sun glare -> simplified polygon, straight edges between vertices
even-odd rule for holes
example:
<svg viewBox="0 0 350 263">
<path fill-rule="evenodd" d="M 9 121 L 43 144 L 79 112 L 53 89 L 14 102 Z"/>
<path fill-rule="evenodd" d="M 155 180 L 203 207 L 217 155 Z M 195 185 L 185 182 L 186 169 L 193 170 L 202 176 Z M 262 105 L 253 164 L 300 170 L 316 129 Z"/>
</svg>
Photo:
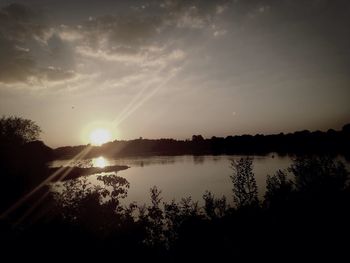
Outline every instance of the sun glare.
<svg viewBox="0 0 350 263">
<path fill-rule="evenodd" d="M 101 128 L 94 130 L 93 130 L 90 134 L 89 138 L 92 145 L 99 146 L 111 140 L 111 133 L 109 130 Z"/>
<path fill-rule="evenodd" d="M 94 167 L 103 168 L 107 166 L 108 164 L 107 160 L 103 157 L 101 156 L 97 158 L 95 158 L 92 160 L 93 166 Z"/>
</svg>

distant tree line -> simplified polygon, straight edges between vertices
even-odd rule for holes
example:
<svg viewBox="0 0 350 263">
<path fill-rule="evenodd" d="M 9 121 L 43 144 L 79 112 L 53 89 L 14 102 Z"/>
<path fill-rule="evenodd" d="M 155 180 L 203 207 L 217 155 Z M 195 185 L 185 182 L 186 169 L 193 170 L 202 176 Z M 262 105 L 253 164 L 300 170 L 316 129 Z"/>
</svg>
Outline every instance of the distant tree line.
<svg viewBox="0 0 350 263">
<path fill-rule="evenodd" d="M 191 154 L 195 155 L 214 154 L 231 154 L 264 155 L 273 152 L 283 155 L 290 154 L 310 154 L 315 153 L 322 154 L 341 154 L 350 159 L 350 124 L 346 124 L 340 132 L 331 129 L 326 132 L 317 131 L 313 132 L 306 130 L 287 134 L 263 135 L 259 134 L 255 135 L 247 135 L 220 137 L 213 137 L 209 139 L 205 139 L 200 135 L 193 135 L 191 140 L 159 139 L 154 140 L 141 138 L 128 141 L 115 141 L 107 143 L 99 147 L 95 146 L 91 146 L 91 150 L 87 155 L 88 157 L 105 156 L 111 157 L 141 155 L 176 155 Z M 80 145 L 82 146 L 73 146 L 61 147 L 54 149 L 54 156 L 59 159 L 72 158 L 88 146 Z"/>
</svg>

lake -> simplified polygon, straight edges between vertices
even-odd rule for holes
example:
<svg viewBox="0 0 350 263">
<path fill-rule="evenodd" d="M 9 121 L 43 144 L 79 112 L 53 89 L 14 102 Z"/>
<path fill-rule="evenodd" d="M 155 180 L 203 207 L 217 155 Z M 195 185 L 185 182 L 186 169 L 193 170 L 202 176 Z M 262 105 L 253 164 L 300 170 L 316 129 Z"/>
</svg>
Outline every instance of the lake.
<svg viewBox="0 0 350 263">
<path fill-rule="evenodd" d="M 126 178 L 130 183 L 130 187 L 127 198 L 122 202 L 126 204 L 135 201 L 140 204 L 144 203 L 149 204 L 150 200 L 149 189 L 156 185 L 162 192 L 163 201 L 169 202 L 173 199 L 180 201 L 182 197 L 192 196 L 192 200 L 198 201 L 202 205 L 202 196 L 206 190 L 211 191 L 215 196 L 220 197 L 225 194 L 230 204 L 232 201 L 232 183 L 230 177 L 232 173 L 231 160 L 237 160 L 242 157 L 237 155 L 201 156 L 183 155 L 185 156 L 166 156 L 134 157 L 111 159 L 101 157 L 79 161 L 74 163 L 73 165 L 84 167 L 90 166 L 101 167 L 112 165 L 129 165 L 129 169 L 117 172 L 118 176 Z M 290 157 L 282 157 L 274 154 L 263 156 L 253 156 L 254 171 L 259 191 L 259 196 L 263 197 L 266 186 L 266 178 L 268 174 L 272 175 L 279 169 L 284 169 L 288 167 L 292 161 Z M 58 160 L 51 163 L 51 166 L 55 167 L 68 165 L 71 160 Z M 96 182 L 96 175 L 88 176 L 92 183 Z"/>
</svg>

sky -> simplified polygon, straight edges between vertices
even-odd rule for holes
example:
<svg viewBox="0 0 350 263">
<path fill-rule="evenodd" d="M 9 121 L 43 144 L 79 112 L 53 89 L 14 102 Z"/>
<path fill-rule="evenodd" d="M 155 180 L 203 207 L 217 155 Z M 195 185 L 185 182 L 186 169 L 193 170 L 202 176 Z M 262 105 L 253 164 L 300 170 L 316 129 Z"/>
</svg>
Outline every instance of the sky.
<svg viewBox="0 0 350 263">
<path fill-rule="evenodd" d="M 339 129 L 350 120 L 350 0 L 221 0 L 215 1 L 193 0 L 133 0 L 123 1 L 101 0 L 36 0 L 16 1 L 0 0 L 0 115 L 15 115 L 35 121 L 43 130 L 42 138 L 47 145 L 54 147 L 88 143 L 88 133 L 97 128 L 106 127 L 113 132 L 113 139 L 156 138 L 168 138 L 185 139 L 200 133 L 205 137 L 246 134 L 290 132 L 307 129 L 318 130 Z"/>
</svg>

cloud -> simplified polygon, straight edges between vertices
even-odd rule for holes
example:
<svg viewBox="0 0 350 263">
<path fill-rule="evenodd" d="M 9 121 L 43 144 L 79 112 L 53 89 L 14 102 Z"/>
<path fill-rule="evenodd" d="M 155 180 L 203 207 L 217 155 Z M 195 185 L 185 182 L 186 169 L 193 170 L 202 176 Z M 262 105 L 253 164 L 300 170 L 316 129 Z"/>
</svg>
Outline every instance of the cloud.
<svg viewBox="0 0 350 263">
<path fill-rule="evenodd" d="M 94 15 L 94 10 L 87 10 L 93 12 L 84 20 L 74 20 L 67 24 L 51 19 L 53 10 L 45 6 L 45 1 L 39 2 L 35 7 L 23 4 L 11 4 L 0 8 L 0 83 L 6 83 L 33 82 L 33 79 L 37 80 L 54 81 L 74 78 L 74 74 L 79 74 L 79 65 L 95 63 L 91 61 L 106 61 L 128 65 L 137 65 L 141 67 L 165 67 L 172 63 L 176 63 L 186 58 L 184 36 L 181 31 L 186 30 L 205 31 L 210 29 L 213 36 L 220 36 L 226 34 L 225 30 L 214 24 L 214 18 L 224 13 L 227 8 L 227 1 L 192 1 L 167 0 L 163 1 L 142 1 L 138 4 L 129 6 L 120 4 L 122 11 L 104 15 Z"/>
<path fill-rule="evenodd" d="M 62 57 L 67 55 L 66 51 L 60 52 L 60 43 L 56 44 L 56 49 L 52 47 L 52 43 L 46 41 L 53 41 L 52 30 L 47 25 L 43 14 L 40 12 L 21 4 L 11 4 L 0 9 L 0 82 L 5 83 L 15 83 L 31 81 L 34 79 L 56 80 L 70 78 L 74 75 L 71 68 L 67 69 L 58 69 L 56 64 L 54 71 L 50 65 L 58 61 L 62 61 Z"/>
<path fill-rule="evenodd" d="M 0 81 L 5 82 L 23 81 L 33 73 L 34 60 L 29 54 L 24 42 L 24 40 L 34 35 L 41 35 L 41 27 L 31 19 L 32 13 L 21 5 L 14 4 L 1 9 L 0 12 Z"/>
<path fill-rule="evenodd" d="M 157 34 L 158 27 L 160 22 L 157 18 L 152 16 L 148 17 L 136 16 L 131 17 L 127 16 L 106 16 L 104 17 L 100 17 L 88 22 L 86 25 L 86 34 L 88 34 L 88 40 L 90 45 L 97 43 L 98 39 L 95 37 L 103 37 L 110 41 L 111 46 L 105 48 L 110 48 L 111 51 L 117 51 L 121 48 L 123 52 L 132 52 L 134 48 L 145 45 L 151 42 L 153 37 Z"/>
<path fill-rule="evenodd" d="M 67 3 L 57 1 L 54 9 L 46 8 L 34 9 L 24 5 L 14 4 L 3 7 L 0 11 L 0 82 L 23 82 L 33 79 L 49 81 L 68 80 L 79 74 L 90 74 L 96 71 L 107 77 L 111 77 L 113 73 L 120 78 L 129 77 L 138 70 L 160 70 L 177 66 L 182 62 L 188 60 L 197 68 L 201 68 L 198 49 L 208 53 L 215 51 L 215 55 L 223 53 L 223 59 L 218 62 L 220 71 L 225 70 L 220 67 L 224 59 L 241 59 L 240 69 L 244 67 L 244 60 L 249 67 L 261 64 L 250 61 L 262 57 L 256 50 L 266 51 L 271 46 L 274 52 L 288 53 L 298 52 L 296 45 L 292 46 L 293 41 L 307 39 L 308 35 L 312 36 L 320 32 L 329 32 L 331 37 L 326 41 L 335 49 L 340 45 L 339 36 L 348 33 L 338 27 L 334 31 L 331 23 L 339 24 L 345 19 L 334 20 L 331 1 L 310 1 L 310 4 L 296 4 L 291 1 L 282 1 L 278 4 L 270 0 L 235 1 L 223 0 L 216 1 L 198 0 L 174 0 L 132 2 L 126 1 L 96 4 L 91 1 L 85 6 L 81 6 L 81 13 L 67 9 Z M 66 12 L 62 17 L 51 15 L 58 10 L 57 5 Z M 324 42 L 325 36 L 321 37 L 320 46 Z M 72 0 L 76 6 L 82 2 Z M 45 1 L 37 1 L 45 7 Z M 219 42 L 221 50 L 215 49 Z M 102 7 L 111 6 L 110 10 Z M 275 45 L 275 39 L 280 42 Z M 244 58 L 245 53 L 248 59 Z"/>
<path fill-rule="evenodd" d="M 18 80 L 24 80 L 32 74 L 32 68 L 34 64 L 33 60 L 26 51 L 16 48 L 17 46 L 11 41 L 6 38 L 1 34 L 0 37 L 0 81 L 7 82 L 12 82 Z"/>
<path fill-rule="evenodd" d="M 23 5 L 19 4 L 11 4 L 4 7 L 0 10 L 0 33 L 4 36 L 9 40 L 16 41 L 24 41 L 29 38 L 36 36 L 41 37 L 45 30 L 45 26 L 43 23 L 43 16 L 37 12 Z"/>
<path fill-rule="evenodd" d="M 40 71 L 41 75 L 42 74 L 41 78 L 45 79 L 49 81 L 59 81 L 72 78 L 76 75 L 74 71 L 69 70 L 65 70 L 61 68 L 57 68 L 52 66 L 47 67 L 49 68 L 45 68 Z"/>
<path fill-rule="evenodd" d="M 107 54 L 120 53 L 128 54 L 139 53 L 141 49 L 145 50 L 147 47 L 162 46 L 166 45 L 169 41 L 169 33 L 173 32 L 171 39 L 172 42 L 178 38 L 182 38 L 182 35 L 175 31 L 179 29 L 202 30 L 211 29 L 215 17 L 220 15 L 226 10 L 227 6 L 223 4 L 228 1 L 197 1 L 181 1 L 173 0 L 171 1 L 150 1 L 141 2 L 139 6 L 131 6 L 122 13 L 99 16 L 90 16 L 78 25 L 62 25 L 60 35 L 63 39 L 79 42 L 79 46 L 82 51 L 91 50 Z M 220 30 L 220 27 L 214 30 Z"/>
</svg>

